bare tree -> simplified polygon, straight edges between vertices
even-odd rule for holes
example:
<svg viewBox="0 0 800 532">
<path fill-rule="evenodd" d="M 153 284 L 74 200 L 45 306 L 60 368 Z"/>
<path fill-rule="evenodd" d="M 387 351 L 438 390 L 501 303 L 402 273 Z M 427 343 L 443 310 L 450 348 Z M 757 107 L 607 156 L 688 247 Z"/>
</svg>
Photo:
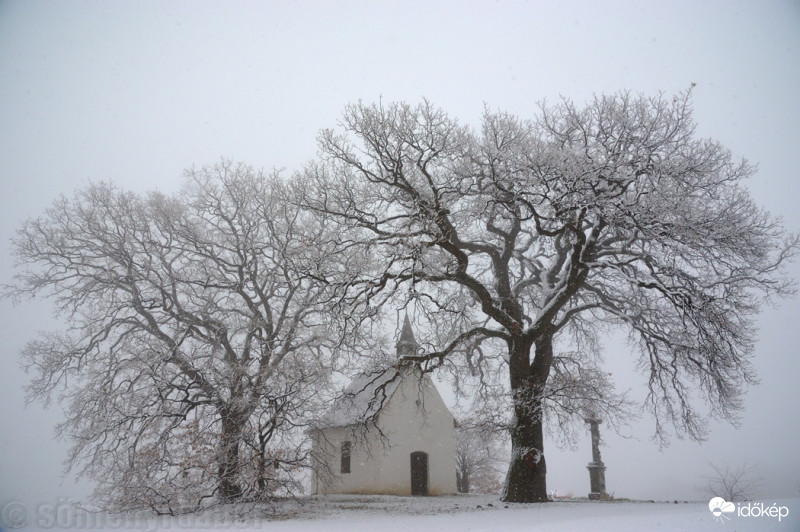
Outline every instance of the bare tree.
<svg viewBox="0 0 800 532">
<path fill-rule="evenodd" d="M 290 206 L 279 178 L 225 162 L 214 167 L 188 171 L 186 188 L 174 198 L 155 193 L 141 196 L 104 184 L 91 185 L 70 199 L 62 197 L 41 217 L 24 222 L 13 244 L 19 268 L 11 296 L 50 296 L 66 326 L 64 333 L 46 333 L 28 344 L 22 355 L 34 378 L 28 388 L 30 398 L 49 402 L 54 396 L 67 404 L 67 419 L 57 430 L 74 444 L 68 462 L 98 482 L 97 499 L 116 509 L 148 507 L 164 513 L 196 507 L 210 501 L 262 498 L 293 488 L 292 471 L 301 465 L 306 453 L 296 429 L 318 401 L 328 375 L 328 346 L 335 340 L 334 322 L 323 309 L 329 295 L 323 279 L 328 259 L 315 221 Z"/>
<path fill-rule="evenodd" d="M 706 491 L 711 497 L 721 497 L 729 502 L 745 501 L 751 499 L 756 495 L 762 484 L 762 479 L 755 476 L 757 467 L 746 463 L 735 466 L 726 465 L 722 466 L 711 463 L 709 465 L 714 472 L 708 479 Z"/>
<path fill-rule="evenodd" d="M 492 427 L 473 419 L 468 418 L 461 421 L 456 429 L 456 464 L 457 488 L 459 493 L 498 493 L 501 488 L 503 450 L 501 440 L 502 434 L 495 431 Z"/>
<path fill-rule="evenodd" d="M 787 236 L 778 221 L 756 206 L 741 182 L 755 171 L 747 162 L 734 162 L 729 151 L 715 141 L 696 139 L 692 116 L 690 90 L 674 97 L 637 98 L 627 93 L 597 97 L 581 110 L 568 101 L 542 107 L 532 122 L 487 110 L 477 133 L 430 104 L 350 105 L 344 113 L 341 134 L 329 129 L 320 135 L 321 161 L 308 166 L 299 180 L 305 206 L 341 226 L 336 245 L 360 252 L 365 267 L 357 280 L 351 277 L 348 303 L 362 310 L 353 314 L 362 318 L 394 297 L 414 301 L 419 313 L 426 315 L 436 336 L 423 353 L 407 356 L 429 370 L 451 363 L 454 356 L 479 358 L 490 365 L 489 351 L 502 350 L 492 371 L 506 370 L 512 399 L 512 454 L 503 499 L 515 502 L 547 501 L 543 417 L 550 379 L 560 371 L 555 342 L 577 345 L 582 356 L 595 356 L 582 347 L 595 345 L 600 326 L 626 326 L 651 387 L 647 403 L 656 418 L 656 435 L 666 437 L 664 422 L 671 422 L 680 433 L 702 439 L 706 424 L 691 402 L 697 389 L 714 414 L 734 421 L 745 386 L 756 378 L 749 361 L 755 337 L 753 322 L 763 295 L 785 294 L 792 290 L 780 267 L 798 250 L 797 236 Z"/>
</svg>

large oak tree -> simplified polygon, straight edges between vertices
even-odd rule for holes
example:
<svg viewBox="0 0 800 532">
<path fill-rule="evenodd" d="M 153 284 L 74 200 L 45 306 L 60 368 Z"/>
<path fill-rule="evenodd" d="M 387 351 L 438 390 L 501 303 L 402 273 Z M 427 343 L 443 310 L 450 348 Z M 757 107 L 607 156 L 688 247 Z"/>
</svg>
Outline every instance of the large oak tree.
<svg viewBox="0 0 800 532">
<path fill-rule="evenodd" d="M 568 101 L 542 106 L 533 120 L 487 111 L 477 132 L 429 104 L 351 105 L 346 109 L 340 131 L 326 130 L 320 136 L 321 160 L 308 166 L 299 180 L 305 206 L 341 227 L 335 245 L 360 252 L 369 267 L 350 283 L 349 301 L 365 315 L 396 297 L 410 298 L 432 318 L 439 344 L 408 357 L 431 369 L 456 356 L 472 357 L 487 342 L 500 343 L 505 353 L 496 371 L 506 367 L 513 400 L 512 454 L 503 499 L 524 502 L 547 500 L 542 403 L 552 396 L 555 340 L 569 331 L 577 339 L 594 339 L 601 324 L 615 324 L 628 329 L 646 373 L 650 392 L 647 401 L 662 435 L 667 421 L 691 437 L 703 437 L 704 423 L 692 401 L 695 389 L 716 414 L 733 420 L 746 385 L 756 378 L 750 362 L 755 338 L 753 322 L 763 296 L 791 291 L 780 267 L 797 251 L 797 236 L 786 235 L 779 222 L 755 204 L 742 182 L 755 172 L 746 161 L 738 161 L 717 141 L 697 138 L 691 111 L 691 90 L 675 96 L 640 97 L 625 93 L 597 97 L 582 109 Z"/>
</svg>

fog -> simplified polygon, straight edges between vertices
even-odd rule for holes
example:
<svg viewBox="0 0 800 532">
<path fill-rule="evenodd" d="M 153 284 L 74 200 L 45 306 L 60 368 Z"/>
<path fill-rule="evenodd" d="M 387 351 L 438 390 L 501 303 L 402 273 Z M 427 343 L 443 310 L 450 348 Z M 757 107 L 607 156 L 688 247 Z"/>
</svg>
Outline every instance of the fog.
<svg viewBox="0 0 800 532">
<path fill-rule="evenodd" d="M 13 281 L 13 263 L 8 243 L 20 221 L 40 214 L 54 199 L 92 181 L 109 180 L 131 190 L 176 190 L 187 167 L 214 163 L 223 157 L 265 168 L 284 168 L 287 175 L 314 156 L 317 130 L 335 126 L 344 106 L 352 101 L 419 101 L 423 96 L 469 125 L 476 123 L 485 106 L 532 117 L 539 101 L 567 98 L 581 104 L 594 94 L 628 89 L 636 93 L 678 92 L 695 83 L 694 102 L 699 135 L 716 139 L 760 167 L 748 186 L 759 203 L 784 219 L 787 229 L 800 230 L 797 152 L 800 145 L 800 5 L 796 2 L 381 2 L 2 2 L 0 9 L 0 284 Z M 709 463 L 755 465 L 763 484 L 760 496 L 797 496 L 800 479 L 800 398 L 796 384 L 800 370 L 800 299 L 795 298 L 764 307 L 754 361 L 762 383 L 750 389 L 739 428 L 712 420 L 710 438 L 704 443 L 676 440 L 664 449 L 651 440 L 655 425 L 646 415 L 618 436 L 602 426 L 608 491 L 619 497 L 646 499 L 700 499 Z M 61 474 L 69 445 L 54 438 L 54 426 L 62 417 L 59 406 L 24 405 L 25 375 L 18 364 L 20 348 L 40 330 L 57 327 L 46 301 L 13 303 L 2 299 L 0 399 L 0 503 L 15 499 L 30 505 L 85 497 L 92 485 Z M 587 433 L 573 449 L 560 449 L 551 441 L 548 450 L 548 488 L 583 496 L 589 491 L 586 463 L 592 458 Z M 633 370 L 634 354 L 620 334 L 605 339 L 605 359 L 619 387 L 642 399 L 646 378 Z M 793 276 L 800 279 L 800 266 L 793 264 Z"/>
</svg>

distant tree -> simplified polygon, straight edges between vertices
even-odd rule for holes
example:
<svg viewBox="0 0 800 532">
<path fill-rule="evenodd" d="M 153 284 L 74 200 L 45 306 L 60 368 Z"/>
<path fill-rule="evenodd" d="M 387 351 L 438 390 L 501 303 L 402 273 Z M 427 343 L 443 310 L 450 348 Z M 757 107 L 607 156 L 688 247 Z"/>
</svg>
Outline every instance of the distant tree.
<svg viewBox="0 0 800 532">
<path fill-rule="evenodd" d="M 712 497 L 721 497 L 729 502 L 745 501 L 755 497 L 763 482 L 761 478 L 756 476 L 757 467 L 746 463 L 734 466 L 728 465 L 721 466 L 713 463 L 709 464 L 714 473 L 707 477 L 708 482 L 706 492 Z"/>
<path fill-rule="evenodd" d="M 597 97 L 582 109 L 568 101 L 543 106 L 532 121 L 486 110 L 478 132 L 462 125 L 430 104 L 350 105 L 344 113 L 341 133 L 326 129 L 320 136 L 321 161 L 308 166 L 299 181 L 303 204 L 331 224 L 339 223 L 336 246 L 359 252 L 366 267 L 350 283 L 349 302 L 359 320 L 395 297 L 414 301 L 419 313 L 426 314 L 434 332 L 425 352 L 407 356 L 429 370 L 452 363 L 453 356 L 482 361 L 484 373 L 508 370 L 512 451 L 503 500 L 515 502 L 547 501 L 544 420 L 551 378 L 559 374 L 556 341 L 577 346 L 580 365 L 561 365 L 561 375 L 586 365 L 598 335 L 607 325 L 624 326 L 640 356 L 639 365 L 646 373 L 650 390 L 647 403 L 656 421 L 656 435 L 666 438 L 665 421 L 691 437 L 703 438 L 706 424 L 691 402 L 699 393 L 715 414 L 734 421 L 746 386 L 756 379 L 750 360 L 755 339 L 754 319 L 763 296 L 788 294 L 792 289 L 781 268 L 798 250 L 797 235 L 786 235 L 779 222 L 755 204 L 742 182 L 755 172 L 750 164 L 736 161 L 718 141 L 697 139 L 691 113 L 691 91 L 672 97 L 635 97 L 627 93 Z"/>
<path fill-rule="evenodd" d="M 306 453 L 296 431 L 317 403 L 328 377 L 328 348 L 335 340 L 334 321 L 324 309 L 329 290 L 321 280 L 332 257 L 324 247 L 321 228 L 291 205 L 281 180 L 244 166 L 225 163 L 188 172 L 185 190 L 173 197 L 155 193 L 140 196 L 106 184 L 94 184 L 54 203 L 43 216 L 23 223 L 12 246 L 20 268 L 10 295 L 51 297 L 67 330 L 43 334 L 24 349 L 23 358 L 33 378 L 28 388 L 30 398 L 49 402 L 53 396 L 66 403 L 67 417 L 57 430 L 73 444 L 68 464 L 97 481 L 96 498 L 115 509 L 150 507 L 162 513 L 197 507 L 213 500 L 260 499 L 294 488 L 293 472 L 301 465 Z"/>
<path fill-rule="evenodd" d="M 456 430 L 456 462 L 457 488 L 459 493 L 499 493 L 501 489 L 502 463 L 505 453 L 502 447 L 502 435 L 493 430 L 488 426 L 475 422 L 471 419 L 462 420 Z"/>
</svg>

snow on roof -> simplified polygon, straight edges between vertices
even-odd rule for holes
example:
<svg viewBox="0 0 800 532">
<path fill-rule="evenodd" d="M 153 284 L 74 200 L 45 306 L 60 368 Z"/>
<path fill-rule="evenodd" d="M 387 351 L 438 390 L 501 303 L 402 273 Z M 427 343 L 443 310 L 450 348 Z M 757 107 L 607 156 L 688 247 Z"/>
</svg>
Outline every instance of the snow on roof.
<svg viewBox="0 0 800 532">
<path fill-rule="evenodd" d="M 405 373 L 411 366 L 398 361 L 396 366 L 373 369 L 357 375 L 354 379 L 334 402 L 332 406 L 316 424 L 316 428 L 324 428 L 348 426 L 366 422 L 372 420 L 395 393 Z M 396 346 L 398 359 L 402 359 L 402 355 L 413 355 L 419 347 L 413 333 L 411 323 L 406 312 L 402 329 Z"/>
<path fill-rule="evenodd" d="M 364 422 L 374 417 L 393 395 L 401 383 L 402 375 L 395 367 L 360 374 L 345 388 L 341 396 L 337 398 L 332 406 L 325 414 L 318 424 L 318 428 L 347 426 Z"/>
</svg>

